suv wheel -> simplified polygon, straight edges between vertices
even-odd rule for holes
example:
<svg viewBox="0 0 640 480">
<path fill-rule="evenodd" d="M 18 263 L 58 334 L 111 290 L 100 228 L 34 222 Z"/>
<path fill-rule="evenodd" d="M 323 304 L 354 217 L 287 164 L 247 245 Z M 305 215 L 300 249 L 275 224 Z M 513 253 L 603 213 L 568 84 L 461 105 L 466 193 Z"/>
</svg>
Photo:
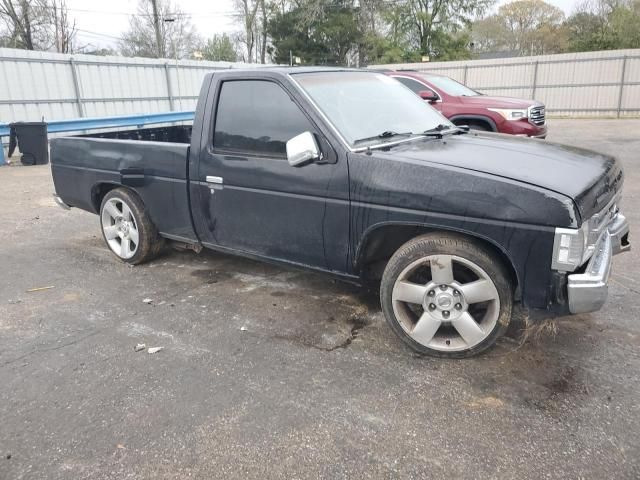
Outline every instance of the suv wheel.
<svg viewBox="0 0 640 480">
<path fill-rule="evenodd" d="M 441 357 L 459 358 L 473 356 L 492 346 L 506 330 L 510 321 L 513 302 L 513 290 L 508 273 L 500 261 L 478 243 L 461 235 L 439 233 L 420 236 L 406 243 L 393 256 L 388 263 L 383 274 L 380 292 L 383 311 L 392 329 L 414 350 L 420 353 Z"/>
</svg>

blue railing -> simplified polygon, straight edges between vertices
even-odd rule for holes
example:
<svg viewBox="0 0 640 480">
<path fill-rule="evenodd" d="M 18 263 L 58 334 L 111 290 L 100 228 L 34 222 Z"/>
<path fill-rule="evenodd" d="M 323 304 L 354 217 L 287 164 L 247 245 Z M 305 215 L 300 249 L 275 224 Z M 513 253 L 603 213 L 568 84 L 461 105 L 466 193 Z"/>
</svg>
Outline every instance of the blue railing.
<svg viewBox="0 0 640 480">
<path fill-rule="evenodd" d="M 193 111 L 177 111 L 154 114 L 148 114 L 121 116 L 85 118 L 55 121 L 47 122 L 47 128 L 49 133 L 71 132 L 98 129 L 102 129 L 122 127 L 131 127 L 142 128 L 146 125 L 164 123 L 169 123 L 185 121 L 193 121 L 195 112 Z M 3 137 L 8 137 L 10 132 L 9 124 L 4 123 L 0 123 L 0 166 L 5 164 L 3 144 Z"/>
</svg>

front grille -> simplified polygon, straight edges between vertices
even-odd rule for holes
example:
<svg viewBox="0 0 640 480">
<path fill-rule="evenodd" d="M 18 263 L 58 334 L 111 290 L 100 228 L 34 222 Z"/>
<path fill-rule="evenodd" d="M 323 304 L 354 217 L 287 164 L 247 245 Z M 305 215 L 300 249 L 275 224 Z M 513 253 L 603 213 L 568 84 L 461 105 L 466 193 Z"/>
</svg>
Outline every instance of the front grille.
<svg viewBox="0 0 640 480">
<path fill-rule="evenodd" d="M 543 126 L 545 123 L 545 106 L 537 106 L 530 108 L 529 116 L 529 121 L 533 124 L 537 126 Z"/>
</svg>

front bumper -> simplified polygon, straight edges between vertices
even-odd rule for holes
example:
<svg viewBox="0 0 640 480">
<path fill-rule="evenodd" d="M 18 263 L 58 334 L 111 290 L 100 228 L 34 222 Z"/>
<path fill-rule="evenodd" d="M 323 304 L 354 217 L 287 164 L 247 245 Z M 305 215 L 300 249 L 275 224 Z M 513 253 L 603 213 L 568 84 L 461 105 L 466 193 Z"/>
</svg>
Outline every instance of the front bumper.
<svg viewBox="0 0 640 480">
<path fill-rule="evenodd" d="M 519 136 L 523 136 L 535 138 L 545 138 L 547 135 L 547 124 L 537 125 L 533 123 L 527 118 L 525 118 L 518 120 L 504 120 L 500 122 L 496 122 L 497 129 L 499 133 L 504 133 Z"/>
<path fill-rule="evenodd" d="M 570 312 L 574 314 L 592 312 L 600 309 L 604 304 L 608 295 L 608 281 L 611 269 L 613 255 L 630 250 L 630 245 L 628 241 L 629 227 L 625 217 L 619 212 L 611 221 L 607 229 L 599 240 L 594 253 L 587 265 L 584 272 L 568 275 L 568 303 Z"/>
</svg>

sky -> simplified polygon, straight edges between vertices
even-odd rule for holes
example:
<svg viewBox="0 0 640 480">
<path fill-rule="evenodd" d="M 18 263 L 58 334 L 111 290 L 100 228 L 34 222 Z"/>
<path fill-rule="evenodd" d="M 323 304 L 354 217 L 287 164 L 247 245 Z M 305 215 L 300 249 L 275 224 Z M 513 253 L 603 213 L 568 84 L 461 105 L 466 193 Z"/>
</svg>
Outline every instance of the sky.
<svg viewBox="0 0 640 480">
<path fill-rule="evenodd" d="M 80 45 L 87 45 L 99 48 L 114 47 L 122 33 L 128 29 L 129 15 L 136 12 L 137 0 L 67 0 L 69 16 L 75 19 L 78 32 L 77 38 Z M 200 34 L 205 38 L 217 33 L 232 33 L 239 29 L 232 16 L 233 10 L 233 0 L 174 0 L 174 4 L 179 4 L 182 11 L 189 15 L 192 22 L 197 28 Z"/>
<path fill-rule="evenodd" d="M 80 45 L 101 48 L 116 47 L 119 38 L 128 26 L 128 15 L 136 12 L 137 0 L 67 0 L 70 17 L 75 18 L 78 31 L 78 41 Z M 208 37 L 222 33 L 231 33 L 240 30 L 241 26 L 237 24 L 233 16 L 233 0 L 174 0 L 180 7 L 182 11 L 190 15 L 191 20 L 203 37 Z M 545 0 L 560 8 L 569 15 L 579 0 Z M 499 0 L 497 6 L 509 2 L 509 0 Z"/>
</svg>

